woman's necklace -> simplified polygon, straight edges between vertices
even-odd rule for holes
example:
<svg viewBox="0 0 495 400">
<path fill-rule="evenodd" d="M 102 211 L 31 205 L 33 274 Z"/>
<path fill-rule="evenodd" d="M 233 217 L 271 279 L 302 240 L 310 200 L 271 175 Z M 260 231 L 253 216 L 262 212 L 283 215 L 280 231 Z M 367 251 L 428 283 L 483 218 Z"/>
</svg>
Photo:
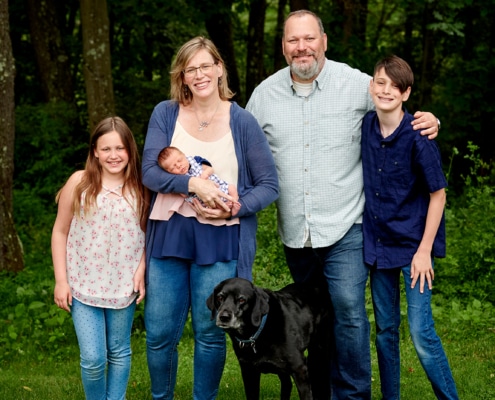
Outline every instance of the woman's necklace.
<svg viewBox="0 0 495 400">
<path fill-rule="evenodd" d="M 204 120 L 202 121 L 200 120 L 196 111 L 196 107 L 194 110 L 197 120 L 199 124 L 198 130 L 201 131 L 202 131 L 209 126 L 213 118 L 218 110 L 221 103 L 221 99 L 218 103 L 217 107 L 209 120 Z"/>
</svg>

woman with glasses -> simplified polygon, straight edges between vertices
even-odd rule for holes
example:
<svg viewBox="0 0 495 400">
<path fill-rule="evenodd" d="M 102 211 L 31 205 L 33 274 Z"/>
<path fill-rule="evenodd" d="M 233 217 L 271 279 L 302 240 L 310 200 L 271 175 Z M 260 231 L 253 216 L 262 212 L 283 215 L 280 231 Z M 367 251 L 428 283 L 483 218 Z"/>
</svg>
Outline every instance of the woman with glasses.
<svg viewBox="0 0 495 400">
<path fill-rule="evenodd" d="M 197 199 L 169 212 L 173 215 L 166 220 L 149 219 L 146 237 L 147 280 L 146 285 L 145 322 L 147 333 L 147 355 L 153 399 L 173 399 L 178 365 L 178 345 L 190 310 L 195 343 L 194 358 L 194 385 L 192 397 L 196 400 L 207 400 L 216 398 L 225 360 L 226 350 L 225 335 L 210 318 L 211 313 L 206 306 L 206 300 L 218 283 L 225 279 L 237 276 L 250 279 L 256 244 L 256 213 L 274 201 L 278 195 L 278 180 L 274 163 L 265 135 L 252 115 L 230 100 L 233 95 L 227 84 L 227 70 L 215 45 L 207 38 L 197 37 L 182 45 L 172 65 L 171 78 L 171 99 L 160 103 L 155 108 L 150 119 L 143 155 L 143 183 L 153 191 L 152 208 L 158 192 L 173 197 L 195 193 L 203 203 Z M 237 187 L 239 200 L 226 195 L 211 180 L 165 172 L 158 164 L 158 154 L 164 146 L 174 146 L 189 154 L 194 154 L 209 160 L 215 167 L 215 172 Z M 242 204 L 234 218 L 224 198 Z M 183 207 L 192 207 L 194 216 Z M 208 221 L 212 223 L 200 223 L 197 218 Z"/>
</svg>

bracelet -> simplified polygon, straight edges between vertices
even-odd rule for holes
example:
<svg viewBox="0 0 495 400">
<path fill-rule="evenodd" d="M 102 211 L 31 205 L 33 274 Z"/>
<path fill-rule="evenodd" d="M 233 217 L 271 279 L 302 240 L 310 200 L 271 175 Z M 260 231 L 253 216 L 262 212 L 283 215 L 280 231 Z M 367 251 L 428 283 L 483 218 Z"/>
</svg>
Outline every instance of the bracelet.
<svg viewBox="0 0 495 400">
<path fill-rule="evenodd" d="M 438 126 L 438 130 L 440 130 L 441 126 L 441 123 L 439 119 L 437 118 L 436 118 Z"/>
</svg>

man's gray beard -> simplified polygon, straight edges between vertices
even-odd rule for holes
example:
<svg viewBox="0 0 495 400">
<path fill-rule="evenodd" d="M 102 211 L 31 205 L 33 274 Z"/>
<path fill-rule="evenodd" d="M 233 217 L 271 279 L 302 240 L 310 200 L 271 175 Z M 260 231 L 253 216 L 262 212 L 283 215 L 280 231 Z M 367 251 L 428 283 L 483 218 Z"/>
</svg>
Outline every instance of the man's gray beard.
<svg viewBox="0 0 495 400">
<path fill-rule="evenodd" d="M 318 61 L 315 60 L 311 65 L 305 64 L 296 64 L 294 61 L 290 66 L 291 71 L 298 77 L 303 80 L 309 80 L 313 79 L 317 76 L 319 72 L 319 68 Z"/>
</svg>

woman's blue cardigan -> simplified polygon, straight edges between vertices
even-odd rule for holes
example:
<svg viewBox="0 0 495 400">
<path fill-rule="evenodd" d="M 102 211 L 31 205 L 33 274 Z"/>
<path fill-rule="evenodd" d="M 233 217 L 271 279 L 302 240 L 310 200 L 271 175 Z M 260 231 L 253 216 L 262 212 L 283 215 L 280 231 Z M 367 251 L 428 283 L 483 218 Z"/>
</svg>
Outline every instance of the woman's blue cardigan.
<svg viewBox="0 0 495 400">
<path fill-rule="evenodd" d="M 253 116 L 234 102 L 231 102 L 230 125 L 234 141 L 235 151 L 238 163 L 238 179 L 237 186 L 241 208 L 236 217 L 240 218 L 239 249 L 239 255 L 237 267 L 238 276 L 252 281 L 252 270 L 256 249 L 256 236 L 257 224 L 256 213 L 264 208 L 277 199 L 278 195 L 278 180 L 275 164 L 266 138 L 262 130 Z M 143 184 L 152 191 L 151 202 L 151 209 L 156 198 L 157 192 L 166 193 L 188 193 L 188 186 L 189 176 L 169 174 L 157 164 L 158 155 L 163 147 L 170 145 L 175 128 L 179 107 L 177 102 L 168 100 L 160 103 L 156 106 L 150 119 L 144 147 L 142 166 Z M 148 266 L 151 252 L 151 244 L 155 228 L 155 221 L 148 220 L 146 235 L 146 260 Z"/>
</svg>

